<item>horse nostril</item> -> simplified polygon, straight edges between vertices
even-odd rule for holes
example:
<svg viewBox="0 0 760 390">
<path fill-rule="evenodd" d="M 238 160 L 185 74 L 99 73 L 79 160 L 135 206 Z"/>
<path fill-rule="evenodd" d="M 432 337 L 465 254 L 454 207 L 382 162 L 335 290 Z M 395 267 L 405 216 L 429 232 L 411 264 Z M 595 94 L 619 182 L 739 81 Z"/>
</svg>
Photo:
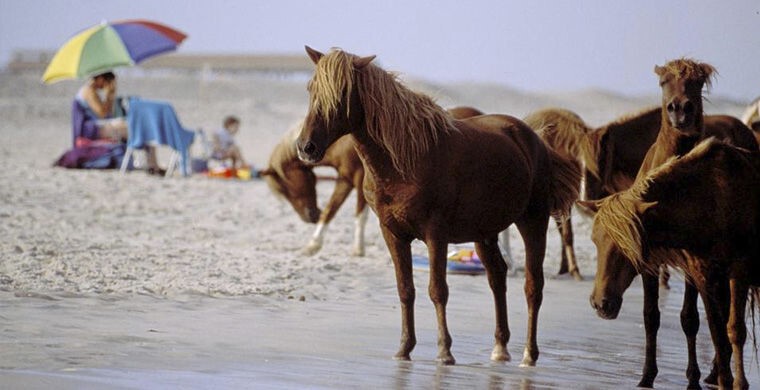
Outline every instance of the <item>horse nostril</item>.
<svg viewBox="0 0 760 390">
<path fill-rule="evenodd" d="M 674 112 L 676 108 L 675 109 L 675 104 L 671 102 L 671 103 L 668 104 L 666 108 L 668 112 Z"/>
<path fill-rule="evenodd" d="M 690 114 L 694 112 L 695 108 L 693 103 L 689 101 L 687 101 L 683 106 L 683 112 L 686 114 Z"/>
<path fill-rule="evenodd" d="M 313 142 L 309 141 L 308 141 L 304 147 L 303 150 L 306 154 L 311 154 L 315 152 L 316 150 L 316 146 Z"/>
</svg>

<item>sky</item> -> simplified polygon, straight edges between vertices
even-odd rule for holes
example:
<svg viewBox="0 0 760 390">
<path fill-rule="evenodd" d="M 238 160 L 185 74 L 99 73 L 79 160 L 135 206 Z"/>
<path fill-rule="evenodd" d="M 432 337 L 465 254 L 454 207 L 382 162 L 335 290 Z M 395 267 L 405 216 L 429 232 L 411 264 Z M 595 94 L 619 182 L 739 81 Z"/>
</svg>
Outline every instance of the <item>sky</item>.
<svg viewBox="0 0 760 390">
<path fill-rule="evenodd" d="M 711 94 L 746 102 L 760 95 L 760 0 L 721 1 L 717 0 L 670 1 L 651 0 L 621 1 L 590 0 L 574 1 L 406 0 L 365 1 L 355 0 L 254 0 L 250 1 L 146 0 L 113 1 L 101 0 L 0 0 L 0 68 L 7 63 L 16 49 L 56 49 L 75 33 L 104 20 L 142 18 L 163 22 L 190 35 L 178 50 L 185 53 L 263 53 L 304 54 L 304 44 L 325 52 L 335 46 L 362 56 L 374 54 L 384 69 L 435 82 L 475 82 L 500 84 L 528 91 L 549 93 L 591 89 L 599 89 L 627 95 L 660 94 L 653 67 L 675 58 L 688 57 L 709 63 L 719 70 Z"/>
</svg>

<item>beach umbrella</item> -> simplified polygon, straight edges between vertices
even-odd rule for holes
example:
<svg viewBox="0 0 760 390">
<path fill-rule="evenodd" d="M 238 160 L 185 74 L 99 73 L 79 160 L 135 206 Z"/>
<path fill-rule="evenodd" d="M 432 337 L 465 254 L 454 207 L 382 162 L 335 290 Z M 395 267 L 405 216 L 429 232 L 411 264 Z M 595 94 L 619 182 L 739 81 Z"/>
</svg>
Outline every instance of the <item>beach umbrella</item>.
<svg viewBox="0 0 760 390">
<path fill-rule="evenodd" d="M 155 22 L 144 20 L 124 20 L 110 23 L 105 22 L 82 31 L 71 38 L 58 50 L 45 71 L 42 79 L 44 83 L 51 83 L 65 79 L 82 78 L 98 74 L 120 66 L 132 66 L 146 59 L 159 54 L 175 50 L 187 35 L 168 26 Z"/>
</svg>

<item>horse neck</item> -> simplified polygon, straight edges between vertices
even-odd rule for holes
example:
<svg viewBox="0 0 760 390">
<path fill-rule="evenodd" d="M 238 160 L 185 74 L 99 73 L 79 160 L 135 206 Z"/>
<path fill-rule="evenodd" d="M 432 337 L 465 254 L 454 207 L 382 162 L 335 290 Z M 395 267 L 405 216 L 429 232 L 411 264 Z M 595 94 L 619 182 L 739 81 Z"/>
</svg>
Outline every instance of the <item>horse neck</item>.
<svg viewBox="0 0 760 390">
<path fill-rule="evenodd" d="M 654 144 L 644 161 L 642 167 L 643 169 L 645 164 L 648 165 L 646 171 L 660 165 L 672 156 L 681 156 L 689 152 L 696 144 L 704 133 L 704 118 L 701 109 L 696 116 L 697 120 L 696 127 L 700 130 L 695 134 L 686 134 L 671 126 L 669 119 L 667 117 L 667 112 L 663 106 L 662 112 L 661 127 Z"/>
<path fill-rule="evenodd" d="M 371 138 L 365 129 L 361 127 L 355 129 L 353 133 L 356 142 L 355 149 L 361 160 L 367 173 L 376 178 L 385 179 L 397 179 L 401 177 L 400 173 L 396 171 L 392 161 L 384 147 Z"/>
</svg>

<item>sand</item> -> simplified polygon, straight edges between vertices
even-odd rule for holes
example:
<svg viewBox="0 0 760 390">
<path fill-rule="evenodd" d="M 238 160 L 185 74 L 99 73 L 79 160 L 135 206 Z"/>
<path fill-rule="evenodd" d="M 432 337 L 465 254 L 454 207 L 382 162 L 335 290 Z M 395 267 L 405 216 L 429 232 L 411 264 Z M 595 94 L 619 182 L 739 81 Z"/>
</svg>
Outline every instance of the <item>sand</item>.
<svg viewBox="0 0 760 390">
<path fill-rule="evenodd" d="M 351 257 L 353 195 L 328 229 L 323 250 L 312 257 L 301 254 L 314 226 L 303 224 L 290 207 L 272 195 L 264 182 L 211 179 L 203 176 L 160 178 L 139 172 L 64 170 L 50 165 L 70 144 L 69 106 L 79 84 L 74 81 L 43 87 L 35 75 L 0 74 L 0 236 L 0 325 L 0 388 L 461 388 L 604 388 L 636 386 L 643 361 L 643 333 L 640 282 L 628 290 L 619 320 L 600 320 L 587 303 L 595 267 L 595 249 L 589 238 L 590 220 L 574 218 L 578 260 L 586 282 L 553 277 L 558 268 L 559 239 L 552 225 L 544 270 L 548 276 L 539 325 L 540 357 L 536 368 L 519 368 L 525 337 L 526 311 L 521 272 L 509 278 L 510 352 L 515 360 L 501 365 L 488 360 L 493 341 L 493 303 L 484 276 L 451 275 L 449 317 L 457 366 L 437 366 L 433 308 L 426 296 L 428 273 L 416 272 L 418 344 L 409 363 L 391 360 L 399 341 L 400 320 L 392 266 L 374 215 L 368 219 L 366 257 Z M 186 128 L 214 131 L 228 113 L 242 118 L 239 143 L 248 160 L 262 168 L 277 141 L 307 110 L 306 78 L 241 74 L 144 73 L 134 70 L 119 73 L 119 94 L 171 101 Z M 442 106 L 471 105 L 486 111 L 522 116 L 535 109 L 554 105 L 577 111 L 592 127 L 658 102 L 658 96 L 630 97 L 599 91 L 529 93 L 502 86 L 459 84 L 440 85 L 411 79 L 408 85 L 433 95 Z M 683 281 L 676 276 L 672 290 L 662 296 L 658 388 L 685 387 L 686 352 L 678 318 Z M 699 341 L 700 366 L 706 374 L 713 351 L 703 315 Z M 710 113 L 741 114 L 742 105 L 713 96 L 705 108 Z M 756 361 L 747 345 L 748 378 L 754 388 L 760 383 Z M 512 250 L 519 267 L 523 257 L 519 235 L 512 229 Z M 321 182 L 318 189 L 323 203 L 330 194 L 332 182 Z M 160 149 L 161 162 L 168 161 L 169 150 Z M 414 253 L 424 253 L 424 245 L 415 244 Z"/>
</svg>

